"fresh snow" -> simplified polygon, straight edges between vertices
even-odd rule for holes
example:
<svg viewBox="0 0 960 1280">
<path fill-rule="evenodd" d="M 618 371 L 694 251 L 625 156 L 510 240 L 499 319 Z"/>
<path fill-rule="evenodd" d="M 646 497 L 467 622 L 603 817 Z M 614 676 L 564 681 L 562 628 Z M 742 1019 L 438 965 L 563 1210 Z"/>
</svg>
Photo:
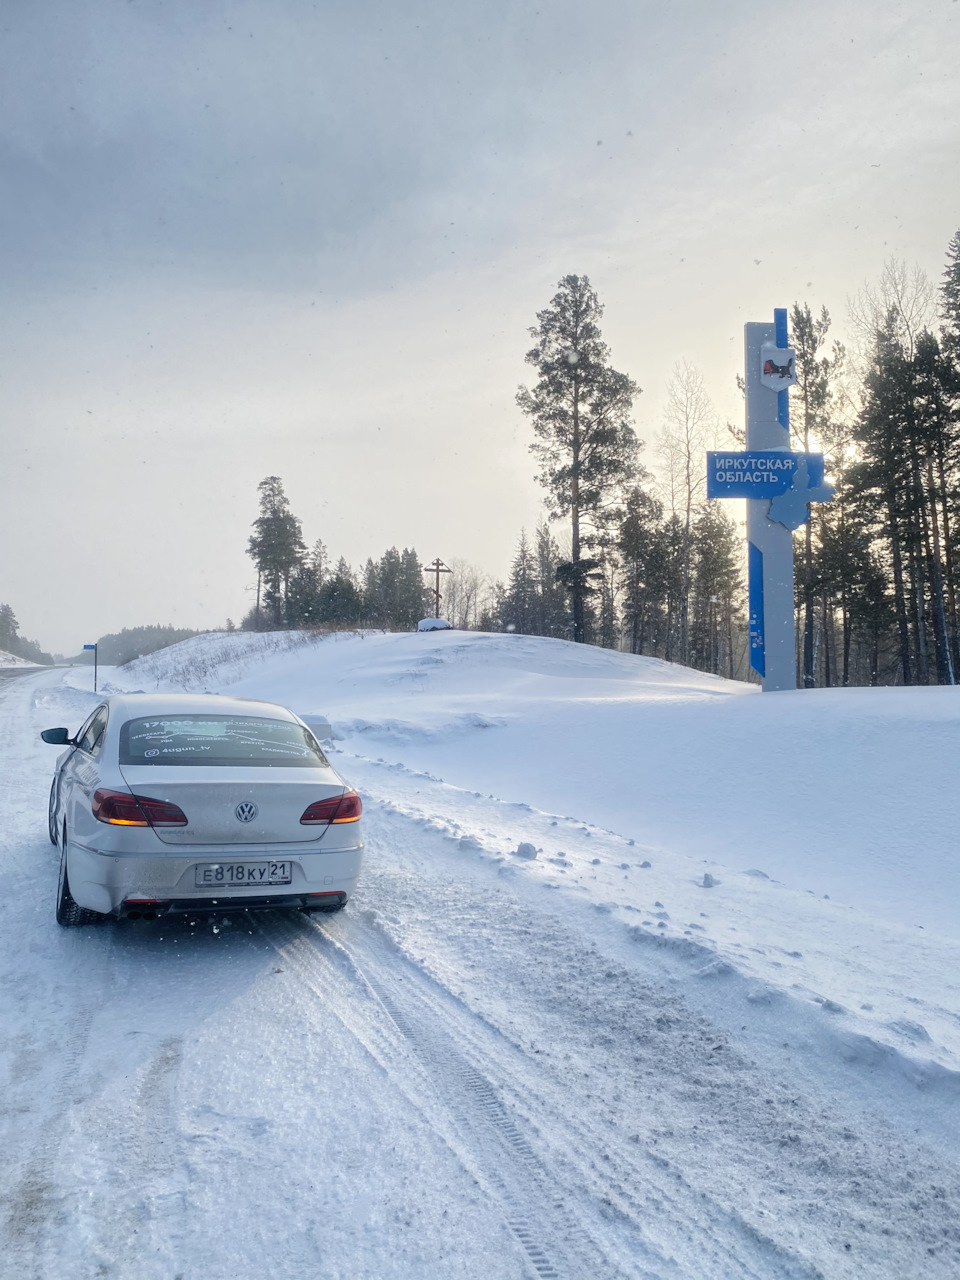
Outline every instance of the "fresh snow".
<svg viewBox="0 0 960 1280">
<path fill-rule="evenodd" d="M 6 1233 L 0 1251 L 0 1277 L 474 1277 L 953 1277 L 960 1273 L 960 965 L 960 872 L 955 855 L 960 707 L 955 689 L 842 690 L 772 695 L 662 662 L 536 638 L 437 632 L 411 635 L 203 635 L 118 669 L 101 669 L 102 689 L 200 689 L 273 700 L 333 723 L 332 757 L 364 797 L 367 856 L 359 890 L 345 912 L 322 923 L 279 914 L 60 931 L 52 920 L 57 857 L 45 839 L 45 795 L 55 753 L 36 740 L 39 728 L 79 722 L 95 704 L 86 668 L 18 677 L 3 684 L 5 815 L 0 841 L 5 927 L 1 935 Z"/>
</svg>

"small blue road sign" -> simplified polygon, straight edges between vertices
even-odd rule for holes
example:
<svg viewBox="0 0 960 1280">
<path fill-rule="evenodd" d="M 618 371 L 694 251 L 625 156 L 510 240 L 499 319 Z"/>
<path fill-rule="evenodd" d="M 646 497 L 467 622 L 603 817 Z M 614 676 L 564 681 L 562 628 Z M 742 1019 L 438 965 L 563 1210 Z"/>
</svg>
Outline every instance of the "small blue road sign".
<svg viewBox="0 0 960 1280">
<path fill-rule="evenodd" d="M 84 650 L 96 650 L 97 646 L 96 644 L 84 644 L 83 647 Z"/>
</svg>

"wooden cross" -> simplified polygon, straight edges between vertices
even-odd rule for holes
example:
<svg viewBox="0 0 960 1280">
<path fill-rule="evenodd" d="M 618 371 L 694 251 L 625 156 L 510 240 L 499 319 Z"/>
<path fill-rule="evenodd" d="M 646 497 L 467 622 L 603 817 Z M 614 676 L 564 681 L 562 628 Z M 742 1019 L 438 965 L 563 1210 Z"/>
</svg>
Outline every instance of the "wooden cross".
<svg viewBox="0 0 960 1280">
<path fill-rule="evenodd" d="M 435 576 L 435 617 L 439 619 L 440 615 L 441 592 L 440 594 L 440 573 L 452 573 L 453 571 L 447 567 L 441 559 L 437 558 L 428 565 L 423 567 L 423 573 L 433 573 Z"/>
</svg>

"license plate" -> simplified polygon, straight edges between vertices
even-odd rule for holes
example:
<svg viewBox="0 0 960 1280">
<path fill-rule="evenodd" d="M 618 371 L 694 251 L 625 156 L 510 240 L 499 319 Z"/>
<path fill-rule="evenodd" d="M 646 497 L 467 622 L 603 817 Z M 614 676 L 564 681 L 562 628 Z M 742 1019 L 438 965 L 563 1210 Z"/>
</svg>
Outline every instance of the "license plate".
<svg viewBox="0 0 960 1280">
<path fill-rule="evenodd" d="M 292 863 L 288 861 L 268 861 L 255 863 L 222 863 L 198 864 L 195 869 L 195 886 L 199 887 L 219 889 L 238 886 L 290 884 Z"/>
</svg>

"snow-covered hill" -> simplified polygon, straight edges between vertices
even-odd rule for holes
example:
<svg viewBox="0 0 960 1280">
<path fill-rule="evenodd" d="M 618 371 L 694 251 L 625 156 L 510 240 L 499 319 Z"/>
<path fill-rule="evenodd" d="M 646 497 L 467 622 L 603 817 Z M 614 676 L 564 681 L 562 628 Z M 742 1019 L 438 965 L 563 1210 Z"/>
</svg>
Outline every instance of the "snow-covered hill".
<svg viewBox="0 0 960 1280">
<path fill-rule="evenodd" d="M 12 654 L 7 651 L 0 650 L 0 669 L 9 668 L 19 668 L 32 667 L 39 670 L 39 665 L 17 655 Z"/>
</svg>

